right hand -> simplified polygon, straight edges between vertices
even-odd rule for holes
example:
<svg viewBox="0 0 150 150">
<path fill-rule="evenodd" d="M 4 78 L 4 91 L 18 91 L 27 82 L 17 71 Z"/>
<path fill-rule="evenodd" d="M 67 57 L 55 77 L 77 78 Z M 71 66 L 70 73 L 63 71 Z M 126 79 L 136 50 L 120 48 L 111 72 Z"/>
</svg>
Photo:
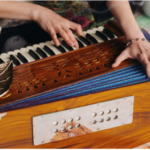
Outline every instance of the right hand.
<svg viewBox="0 0 150 150">
<path fill-rule="evenodd" d="M 78 43 L 75 38 L 71 30 L 69 29 L 71 29 L 75 30 L 78 35 L 84 36 L 84 35 L 82 31 L 81 25 L 74 23 L 62 17 L 56 13 L 49 9 L 43 7 L 39 7 L 41 8 L 34 12 L 34 21 L 35 21 L 48 33 L 49 33 L 54 42 L 56 46 L 59 46 L 60 44 L 56 34 L 57 33 L 62 37 L 69 46 L 78 48 L 79 47 Z"/>
</svg>

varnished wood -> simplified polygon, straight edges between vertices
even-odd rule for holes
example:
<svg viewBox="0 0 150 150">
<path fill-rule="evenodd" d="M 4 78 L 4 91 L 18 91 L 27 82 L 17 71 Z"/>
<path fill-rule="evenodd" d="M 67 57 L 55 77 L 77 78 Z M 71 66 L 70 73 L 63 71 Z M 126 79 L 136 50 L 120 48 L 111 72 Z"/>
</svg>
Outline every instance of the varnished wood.
<svg viewBox="0 0 150 150">
<path fill-rule="evenodd" d="M 0 121 L 0 148 L 133 148 L 146 143 L 150 142 L 150 92 L 150 82 L 147 82 L 139 84 L 111 90 L 106 91 L 68 99 L 62 100 L 40 105 L 25 108 L 6 112 Z M 33 145 L 32 126 L 32 117 L 49 113 L 60 111 L 96 103 L 124 97 L 132 95 L 135 97 L 134 104 L 133 123 L 109 129 L 87 134 L 65 140 L 40 145 L 36 146 Z M 98 48 L 102 46 L 104 50 L 110 49 L 115 51 L 116 47 L 122 50 L 125 46 L 125 38 L 123 37 L 118 38 L 118 39 L 106 42 L 107 43 L 98 44 L 72 52 L 58 56 L 54 56 L 53 58 L 48 58 L 34 62 L 21 66 L 14 68 L 14 81 L 17 81 L 17 77 L 24 71 L 31 70 L 36 67 L 41 65 L 41 66 L 51 61 L 61 60 L 71 55 L 77 54 L 81 55 L 86 52 Z M 17 100 L 22 100 L 22 98 L 26 98 L 32 95 L 40 94 L 46 90 L 50 90 L 64 85 L 64 83 L 56 86 L 50 86 L 49 89 L 45 86 L 43 86 L 43 91 L 37 90 L 32 90 L 27 94 L 25 91 L 19 99 L 15 94 L 11 96 L 12 91 L 20 88 L 18 84 L 16 89 L 14 82 L 10 92 L 4 97 L 0 99 L 0 104 L 1 106 Z M 80 78 L 66 82 L 66 84 L 69 84 L 101 74 L 108 72 L 113 71 L 109 64 L 107 68 L 104 69 L 100 72 L 91 73 L 89 76 L 85 75 L 81 78 Z M 122 34 L 117 28 L 115 24 L 112 26 L 109 24 L 105 25 L 110 29 L 119 36 L 122 36 Z M 123 62 L 121 66 L 115 69 L 123 68 L 130 65 L 136 63 L 136 62 L 128 60 Z M 19 78 L 20 81 L 24 81 L 23 79 L 31 78 L 31 76 L 28 76 L 24 78 Z M 114 46 L 114 42 L 118 42 L 123 44 Z M 57 138 L 61 138 L 61 134 L 57 135 L 59 136 L 53 138 L 54 141 Z M 113 57 L 114 60 L 117 56 Z M 38 81 L 34 81 L 35 83 Z"/>
<path fill-rule="evenodd" d="M 80 49 L 59 55 L 59 56 L 50 57 L 33 62 L 20 66 L 14 68 L 13 82 L 10 91 L 4 96 L 0 100 L 0 107 L 17 101 L 21 101 L 25 99 L 46 93 L 57 88 L 77 82 L 83 80 L 103 74 L 129 66 L 135 63 L 135 61 L 131 60 L 124 61 L 119 67 L 115 68 L 110 67 L 116 58 L 122 51 L 125 47 L 125 37 L 121 37 L 116 39 L 99 44 L 91 45 L 91 46 Z M 13 109 L 27 107 L 32 106 L 29 102 L 28 104 L 24 105 L 19 104 L 16 108 L 10 108 Z M 0 112 L 4 111 L 1 108 Z"/>
<path fill-rule="evenodd" d="M 129 86 L 121 88 L 93 94 L 88 95 L 76 98 L 68 99 L 51 103 L 27 108 L 8 112 L 0 121 L 0 148 L 67 148 L 125 148 L 133 148 L 143 144 L 149 142 L 150 136 L 150 97 L 150 82 L 145 82 L 145 83 Z M 84 135 L 66 140 L 62 140 L 62 141 L 35 146 L 33 145 L 32 136 L 32 117 L 35 116 L 44 114 L 68 109 L 95 103 L 100 102 L 106 101 L 127 96 L 135 95 L 134 107 L 133 122 L 132 124 L 125 125 L 118 127 L 97 132 Z"/>
</svg>

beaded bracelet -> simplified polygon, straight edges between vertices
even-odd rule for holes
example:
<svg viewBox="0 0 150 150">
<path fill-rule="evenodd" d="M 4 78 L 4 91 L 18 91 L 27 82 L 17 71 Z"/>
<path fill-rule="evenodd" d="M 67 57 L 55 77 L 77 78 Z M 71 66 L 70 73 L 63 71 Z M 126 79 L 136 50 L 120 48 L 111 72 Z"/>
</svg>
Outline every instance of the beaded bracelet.
<svg viewBox="0 0 150 150">
<path fill-rule="evenodd" d="M 148 41 L 144 38 L 138 38 L 134 39 L 130 41 L 125 45 L 128 46 L 133 42 L 136 41 Z"/>
</svg>

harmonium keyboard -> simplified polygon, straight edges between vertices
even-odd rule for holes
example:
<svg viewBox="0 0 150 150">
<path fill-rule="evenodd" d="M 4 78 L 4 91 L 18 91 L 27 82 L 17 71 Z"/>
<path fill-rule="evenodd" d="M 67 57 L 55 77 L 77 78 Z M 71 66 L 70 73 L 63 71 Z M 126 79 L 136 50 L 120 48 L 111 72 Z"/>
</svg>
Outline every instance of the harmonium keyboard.
<svg viewBox="0 0 150 150">
<path fill-rule="evenodd" d="M 134 148 L 150 141 L 150 81 L 149 77 L 147 79 L 145 68 L 135 60 L 125 60 L 118 68 L 112 68 L 111 66 L 115 59 L 126 47 L 126 40 L 117 23 L 109 21 L 102 27 L 95 28 L 84 32 L 87 37 L 76 36 L 80 48 L 76 49 L 69 46 L 59 37 L 61 44 L 58 48 L 52 41 L 48 41 L 23 48 L 6 53 L 0 54 L 0 64 L 12 60 L 13 60 L 13 81 L 10 89 L 7 94 L 0 98 L 0 148 Z"/>
</svg>

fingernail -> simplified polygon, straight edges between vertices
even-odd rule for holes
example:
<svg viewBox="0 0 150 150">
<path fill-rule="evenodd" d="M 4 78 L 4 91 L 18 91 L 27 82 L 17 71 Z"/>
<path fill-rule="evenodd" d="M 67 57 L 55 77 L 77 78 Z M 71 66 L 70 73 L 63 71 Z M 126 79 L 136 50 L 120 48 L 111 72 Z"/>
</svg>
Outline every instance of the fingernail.
<svg viewBox="0 0 150 150">
<path fill-rule="evenodd" d="M 77 49 L 79 46 L 77 42 L 74 43 L 76 44 L 74 44 Z"/>
</svg>

